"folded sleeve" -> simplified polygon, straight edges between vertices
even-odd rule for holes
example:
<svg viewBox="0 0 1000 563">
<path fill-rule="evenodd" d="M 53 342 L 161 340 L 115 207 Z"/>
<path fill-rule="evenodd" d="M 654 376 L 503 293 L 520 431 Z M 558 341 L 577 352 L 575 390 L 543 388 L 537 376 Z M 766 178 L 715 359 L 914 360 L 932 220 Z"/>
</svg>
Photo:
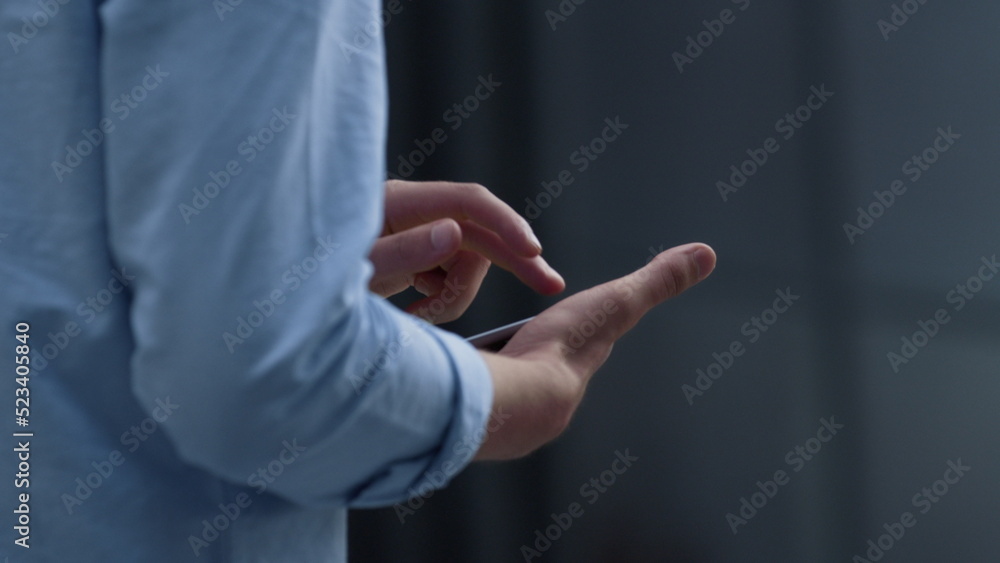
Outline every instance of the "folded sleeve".
<svg viewBox="0 0 1000 563">
<path fill-rule="evenodd" d="M 366 290 L 372 268 L 366 257 L 381 225 L 386 103 L 380 5 L 374 0 L 266 0 L 243 2 L 109 0 L 101 5 L 101 132 L 105 173 L 109 244 L 131 295 L 132 385 L 137 400 L 152 413 L 165 400 L 176 406 L 162 424 L 184 461 L 220 477 L 309 506 L 376 506 L 401 501 L 424 485 L 441 486 L 469 462 L 482 438 L 493 391 L 483 359 L 463 340 L 408 316 Z"/>
</svg>

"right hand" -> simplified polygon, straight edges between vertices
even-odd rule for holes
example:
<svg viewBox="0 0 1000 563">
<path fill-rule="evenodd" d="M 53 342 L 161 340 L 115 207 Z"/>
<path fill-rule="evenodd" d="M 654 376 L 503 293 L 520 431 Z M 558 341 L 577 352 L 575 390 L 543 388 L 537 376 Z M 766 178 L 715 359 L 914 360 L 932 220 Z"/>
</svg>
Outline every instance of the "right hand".
<svg viewBox="0 0 1000 563">
<path fill-rule="evenodd" d="M 481 460 L 513 459 L 528 454 L 562 433 L 582 399 L 589 380 L 609 356 L 614 343 L 636 324 L 653 307 L 683 292 L 708 276 L 715 267 L 716 257 L 712 249 L 699 242 L 665 250 L 644 267 L 629 275 L 576 294 L 549 308 L 519 330 L 499 353 L 481 352 L 491 371 L 494 385 L 493 412 L 505 413 L 504 422 L 487 436 L 476 457 Z"/>
</svg>

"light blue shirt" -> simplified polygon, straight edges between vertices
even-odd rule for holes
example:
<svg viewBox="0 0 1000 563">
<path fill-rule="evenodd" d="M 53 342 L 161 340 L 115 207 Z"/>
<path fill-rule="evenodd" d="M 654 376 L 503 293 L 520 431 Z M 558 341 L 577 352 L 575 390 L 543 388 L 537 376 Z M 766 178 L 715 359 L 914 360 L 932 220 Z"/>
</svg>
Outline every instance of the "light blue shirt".
<svg viewBox="0 0 1000 563">
<path fill-rule="evenodd" d="M 465 341 L 402 313 L 366 289 L 372 268 L 366 256 L 381 227 L 386 105 L 380 5 L 377 0 L 5 0 L 0 6 L 0 236 L 0 421 L 3 425 L 0 553 L 16 561 L 344 561 L 347 507 L 388 506 L 444 484 L 468 463 L 481 442 L 492 399 L 490 376 L 481 358 Z M 29 379 L 16 381 L 19 327 L 28 330 Z M 15 397 L 30 397 L 28 410 L 16 413 Z M 17 487 L 18 463 L 30 470 Z"/>
</svg>

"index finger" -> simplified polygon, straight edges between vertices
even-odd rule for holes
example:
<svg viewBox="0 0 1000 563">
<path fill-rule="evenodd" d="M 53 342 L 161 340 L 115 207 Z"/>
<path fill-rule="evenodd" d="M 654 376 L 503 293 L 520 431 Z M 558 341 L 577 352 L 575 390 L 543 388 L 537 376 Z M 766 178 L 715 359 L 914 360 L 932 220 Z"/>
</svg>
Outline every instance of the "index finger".
<svg viewBox="0 0 1000 563">
<path fill-rule="evenodd" d="M 509 206 L 484 187 L 478 184 L 443 182 L 410 182 L 398 180 L 392 180 L 386 183 L 387 200 L 391 198 L 393 205 L 387 207 L 385 225 L 390 232 L 398 232 L 426 223 L 444 218 L 474 222 L 495 233 L 517 254 L 530 258 L 541 254 L 541 245 L 527 221 Z M 420 189 L 413 189 L 419 184 Z"/>
</svg>

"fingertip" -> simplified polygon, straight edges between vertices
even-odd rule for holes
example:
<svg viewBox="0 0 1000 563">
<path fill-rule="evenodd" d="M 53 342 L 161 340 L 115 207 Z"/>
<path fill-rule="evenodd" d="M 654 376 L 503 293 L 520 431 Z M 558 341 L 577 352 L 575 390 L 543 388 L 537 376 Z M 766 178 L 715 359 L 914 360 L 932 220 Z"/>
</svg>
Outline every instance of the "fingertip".
<svg viewBox="0 0 1000 563">
<path fill-rule="evenodd" d="M 552 290 L 549 292 L 545 295 L 552 295 L 560 293 L 566 289 L 566 283 L 563 277 L 555 270 L 550 268 L 551 273 L 550 277 L 553 281 L 552 286 L 551 284 Z"/>
<path fill-rule="evenodd" d="M 715 251 L 709 245 L 702 243 L 695 243 L 694 248 L 690 251 L 693 259 L 698 269 L 698 280 L 701 281 L 708 277 L 714 271 L 717 261 L 717 257 Z"/>
<path fill-rule="evenodd" d="M 537 281 L 528 283 L 539 293 L 548 296 L 560 293 L 566 289 L 566 283 L 563 277 L 550 265 L 542 257 L 537 256 L 534 261 L 541 276 Z"/>
<path fill-rule="evenodd" d="M 539 289 L 539 293 L 546 296 L 556 295 L 562 292 L 566 289 L 566 283 L 560 275 L 556 274 L 554 276 L 550 276 L 545 285 Z"/>
</svg>

